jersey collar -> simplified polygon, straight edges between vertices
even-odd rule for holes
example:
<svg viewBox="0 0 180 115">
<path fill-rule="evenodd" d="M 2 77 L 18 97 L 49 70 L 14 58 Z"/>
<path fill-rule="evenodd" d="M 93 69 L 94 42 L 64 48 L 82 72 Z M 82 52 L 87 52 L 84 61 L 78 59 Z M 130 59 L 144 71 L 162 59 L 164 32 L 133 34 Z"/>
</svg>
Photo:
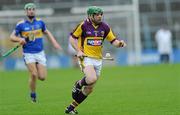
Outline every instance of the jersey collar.
<svg viewBox="0 0 180 115">
<path fill-rule="evenodd" d="M 29 23 L 34 23 L 32 22 L 36 21 L 36 17 L 35 16 L 31 22 L 28 18 L 27 16 L 25 19 L 25 21 Z"/>
<path fill-rule="evenodd" d="M 85 20 L 90 24 L 96 29 L 103 23 L 101 22 L 100 24 L 96 25 L 88 18 Z"/>
</svg>

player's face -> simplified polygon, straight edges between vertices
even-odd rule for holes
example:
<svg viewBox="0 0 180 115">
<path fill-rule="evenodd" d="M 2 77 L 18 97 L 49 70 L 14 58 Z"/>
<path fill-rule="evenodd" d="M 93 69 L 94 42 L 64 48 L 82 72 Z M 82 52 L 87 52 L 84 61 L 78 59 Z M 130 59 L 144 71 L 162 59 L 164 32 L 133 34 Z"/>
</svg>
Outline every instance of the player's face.
<svg viewBox="0 0 180 115">
<path fill-rule="evenodd" d="M 102 22 L 102 18 L 103 14 L 101 13 L 97 14 L 94 14 L 92 20 L 95 24 L 98 24 Z"/>
<path fill-rule="evenodd" d="M 29 8 L 26 10 L 26 14 L 30 19 L 30 17 L 34 17 L 35 15 L 35 8 Z"/>
</svg>

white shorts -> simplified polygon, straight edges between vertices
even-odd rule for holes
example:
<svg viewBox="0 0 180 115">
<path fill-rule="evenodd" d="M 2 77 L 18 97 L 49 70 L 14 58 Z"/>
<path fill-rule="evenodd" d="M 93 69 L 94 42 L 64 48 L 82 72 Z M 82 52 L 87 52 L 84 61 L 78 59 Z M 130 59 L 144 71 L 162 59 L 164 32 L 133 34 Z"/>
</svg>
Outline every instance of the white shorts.
<svg viewBox="0 0 180 115">
<path fill-rule="evenodd" d="M 38 53 L 25 53 L 23 54 L 24 60 L 26 64 L 33 63 L 38 63 L 43 65 L 46 66 L 46 57 L 44 51 L 42 51 Z"/>
<path fill-rule="evenodd" d="M 94 66 L 96 73 L 97 76 L 100 76 L 101 72 L 102 64 L 102 60 L 101 59 L 97 59 L 86 57 L 83 58 L 85 59 L 81 60 L 79 58 L 79 64 L 82 71 L 83 71 L 84 67 L 90 65 Z"/>
</svg>

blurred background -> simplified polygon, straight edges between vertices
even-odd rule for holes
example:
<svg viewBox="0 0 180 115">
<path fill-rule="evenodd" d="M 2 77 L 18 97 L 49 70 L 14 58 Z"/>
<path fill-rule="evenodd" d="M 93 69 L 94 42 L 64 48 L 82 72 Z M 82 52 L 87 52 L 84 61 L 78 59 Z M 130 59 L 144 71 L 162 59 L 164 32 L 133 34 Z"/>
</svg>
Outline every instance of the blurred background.
<svg viewBox="0 0 180 115">
<path fill-rule="evenodd" d="M 66 52 L 68 52 L 68 38 L 69 34 L 76 26 L 79 22 L 84 20 L 87 17 L 86 12 L 88 6 L 94 5 L 102 7 L 104 11 L 104 20 L 110 25 L 112 29 L 119 39 L 125 40 L 128 44 L 126 48 L 118 49 L 112 46 L 111 46 L 109 42 L 105 41 L 103 53 L 110 53 L 116 60 L 112 62 L 104 62 L 104 65 L 131 65 L 154 64 L 158 64 L 160 63 L 155 36 L 156 32 L 164 25 L 172 32 L 172 52 L 170 55 L 170 63 L 180 63 L 180 6 L 180 0 L 8 0 L 4 1 L 0 1 L 0 49 L 3 54 L 5 52 L 17 44 L 15 44 L 10 42 L 9 36 L 15 27 L 16 23 L 20 20 L 25 16 L 23 8 L 25 3 L 34 2 L 37 6 L 37 17 L 41 17 L 45 22 L 48 28 L 53 34 Z M 57 52 L 47 40 L 44 41 L 45 50 L 47 55 L 48 61 L 47 63 L 49 68 L 64 68 L 73 66 L 73 61 L 71 58 L 71 56 L 66 53 Z M 5 70 L 24 69 L 26 68 L 23 61 L 22 56 L 22 49 L 18 49 L 18 50 L 7 58 L 0 62 L 0 69 Z"/>
</svg>

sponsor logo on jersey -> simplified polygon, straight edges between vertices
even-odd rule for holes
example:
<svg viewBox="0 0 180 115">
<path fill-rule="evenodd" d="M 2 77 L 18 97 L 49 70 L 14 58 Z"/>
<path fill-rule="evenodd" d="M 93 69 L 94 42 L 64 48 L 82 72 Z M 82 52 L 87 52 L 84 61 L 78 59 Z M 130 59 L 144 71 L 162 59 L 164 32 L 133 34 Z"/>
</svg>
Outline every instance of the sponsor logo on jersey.
<svg viewBox="0 0 180 115">
<path fill-rule="evenodd" d="M 24 30 L 26 31 L 31 29 L 29 27 L 25 27 Z"/>
<path fill-rule="evenodd" d="M 87 45 L 96 46 L 101 46 L 102 44 L 102 39 L 87 39 Z"/>
</svg>

